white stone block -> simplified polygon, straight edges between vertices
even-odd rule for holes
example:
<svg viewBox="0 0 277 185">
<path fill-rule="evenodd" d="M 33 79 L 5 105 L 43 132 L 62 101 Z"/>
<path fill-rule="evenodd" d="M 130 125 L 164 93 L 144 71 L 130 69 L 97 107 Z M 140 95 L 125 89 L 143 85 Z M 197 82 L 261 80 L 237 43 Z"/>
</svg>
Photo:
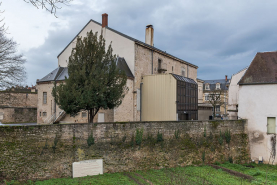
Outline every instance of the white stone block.
<svg viewBox="0 0 277 185">
<path fill-rule="evenodd" d="M 82 177 L 90 175 L 90 176 L 95 175 L 103 174 L 103 159 L 98 159 L 94 160 L 88 160 L 76 162 L 74 162 L 72 166 L 73 170 L 73 178 L 78 177 Z"/>
</svg>

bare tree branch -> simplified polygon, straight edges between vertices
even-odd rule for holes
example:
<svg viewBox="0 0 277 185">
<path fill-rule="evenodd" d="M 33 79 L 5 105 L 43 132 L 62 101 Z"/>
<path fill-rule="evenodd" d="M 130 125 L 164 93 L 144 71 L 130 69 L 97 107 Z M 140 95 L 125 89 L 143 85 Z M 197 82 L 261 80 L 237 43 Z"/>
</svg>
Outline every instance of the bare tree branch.
<svg viewBox="0 0 277 185">
<path fill-rule="evenodd" d="M 17 85 L 25 81 L 26 77 L 26 73 L 25 71 L 24 64 L 26 61 L 21 54 L 17 54 L 17 43 L 15 42 L 11 39 L 6 36 L 6 29 L 4 23 L 0 28 L 0 90 L 2 89 L 9 88 L 9 87 Z M 0 20 L 0 24 L 1 24 L 3 20 L 4 19 Z"/>
<path fill-rule="evenodd" d="M 214 91 L 209 91 L 208 100 L 209 104 L 211 104 L 212 105 L 214 110 L 213 113 L 213 115 L 215 118 L 216 106 L 220 106 L 224 105 L 225 102 L 223 101 L 221 96 L 225 93 L 224 92 L 223 90 L 212 90 Z"/>
<path fill-rule="evenodd" d="M 62 8 L 58 6 L 61 4 L 68 5 L 69 3 L 70 2 L 74 0 L 24 0 L 25 2 L 30 3 L 34 6 L 39 9 L 40 6 L 43 10 L 43 8 L 50 12 L 50 13 L 55 15 L 56 17 L 56 11 L 57 9 L 61 9 Z"/>
</svg>

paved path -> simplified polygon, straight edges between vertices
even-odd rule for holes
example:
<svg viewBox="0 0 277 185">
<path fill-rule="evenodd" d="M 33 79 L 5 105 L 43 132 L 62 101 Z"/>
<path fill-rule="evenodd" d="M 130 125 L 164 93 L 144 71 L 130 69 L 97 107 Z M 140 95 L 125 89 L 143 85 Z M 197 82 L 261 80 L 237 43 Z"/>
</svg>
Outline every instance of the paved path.
<svg viewBox="0 0 277 185">
<path fill-rule="evenodd" d="M 37 123 L 24 123 L 10 124 L 2 124 L 0 121 L 0 126 L 24 126 L 33 125 L 37 125 Z"/>
</svg>

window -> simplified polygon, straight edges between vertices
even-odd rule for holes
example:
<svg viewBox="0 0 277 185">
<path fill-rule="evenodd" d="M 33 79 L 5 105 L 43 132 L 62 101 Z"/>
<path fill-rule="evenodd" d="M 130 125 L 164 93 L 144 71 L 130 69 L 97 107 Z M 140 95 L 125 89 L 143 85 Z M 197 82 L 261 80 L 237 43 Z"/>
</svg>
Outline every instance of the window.
<svg viewBox="0 0 277 185">
<path fill-rule="evenodd" d="M 84 117 L 82 118 L 87 117 L 87 112 L 82 112 L 82 117 Z"/>
<path fill-rule="evenodd" d="M 47 112 L 43 112 L 43 116 L 47 116 Z"/>
<path fill-rule="evenodd" d="M 98 122 L 105 122 L 104 115 L 104 113 L 98 113 Z"/>
<path fill-rule="evenodd" d="M 43 92 L 43 104 L 47 104 L 47 92 Z"/>
<path fill-rule="evenodd" d="M 158 69 L 161 69 L 162 60 L 160 59 L 158 59 Z"/>
<path fill-rule="evenodd" d="M 41 116 L 41 111 L 40 113 L 40 118 Z"/>
<path fill-rule="evenodd" d="M 185 77 L 185 68 L 181 68 L 181 75 Z"/>
<path fill-rule="evenodd" d="M 205 94 L 205 101 L 208 101 L 209 99 L 209 94 Z"/>
<path fill-rule="evenodd" d="M 220 89 L 220 83 L 217 83 L 216 85 L 216 89 Z"/>
<path fill-rule="evenodd" d="M 172 72 L 172 74 L 174 70 L 173 69 L 174 69 L 172 65 Z"/>
<path fill-rule="evenodd" d="M 220 106 L 218 105 L 216 105 L 216 112 L 220 112 Z"/>
<path fill-rule="evenodd" d="M 267 133 L 270 134 L 275 134 L 276 132 L 276 118 L 274 117 L 267 117 Z"/>
<path fill-rule="evenodd" d="M 209 90 L 210 88 L 208 83 L 206 84 L 205 85 L 205 90 Z"/>
</svg>

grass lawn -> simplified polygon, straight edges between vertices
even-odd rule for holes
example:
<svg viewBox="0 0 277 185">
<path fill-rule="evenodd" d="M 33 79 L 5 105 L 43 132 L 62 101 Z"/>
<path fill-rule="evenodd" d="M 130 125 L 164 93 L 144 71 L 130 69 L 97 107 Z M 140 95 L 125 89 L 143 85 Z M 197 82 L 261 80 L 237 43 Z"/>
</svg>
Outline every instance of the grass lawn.
<svg viewBox="0 0 277 185">
<path fill-rule="evenodd" d="M 224 164 L 220 164 L 220 166 L 236 171 L 240 172 L 244 174 L 253 176 L 254 178 L 254 180 L 252 180 L 252 184 L 265 184 L 266 180 L 268 185 L 274 184 L 275 185 L 277 184 L 277 167 L 276 165 L 258 164 L 252 164 L 242 165 L 236 164 L 226 163 Z"/>
<path fill-rule="evenodd" d="M 158 170 L 139 171 L 122 173 L 106 174 L 95 176 L 90 176 L 79 178 L 66 178 L 54 179 L 42 181 L 38 181 L 34 182 L 30 181 L 24 183 L 14 182 L 6 182 L 6 184 L 21 184 L 50 185 L 59 184 L 63 185 L 92 184 L 107 184 L 111 185 L 130 184 L 130 185 L 135 184 L 163 185 L 170 184 L 191 184 L 195 185 L 199 184 L 223 185 L 228 184 L 237 185 L 245 184 L 243 185 L 252 184 L 265 184 L 267 173 L 267 184 L 277 184 L 277 166 L 265 165 L 261 165 L 251 164 L 254 168 L 245 167 L 244 165 L 225 163 L 227 164 L 220 164 L 220 166 L 236 171 L 249 175 L 253 176 L 254 178 L 251 182 L 247 180 L 232 175 L 219 169 L 219 170 L 213 168 L 209 166 L 191 166 L 171 168 L 166 168 Z"/>
</svg>

